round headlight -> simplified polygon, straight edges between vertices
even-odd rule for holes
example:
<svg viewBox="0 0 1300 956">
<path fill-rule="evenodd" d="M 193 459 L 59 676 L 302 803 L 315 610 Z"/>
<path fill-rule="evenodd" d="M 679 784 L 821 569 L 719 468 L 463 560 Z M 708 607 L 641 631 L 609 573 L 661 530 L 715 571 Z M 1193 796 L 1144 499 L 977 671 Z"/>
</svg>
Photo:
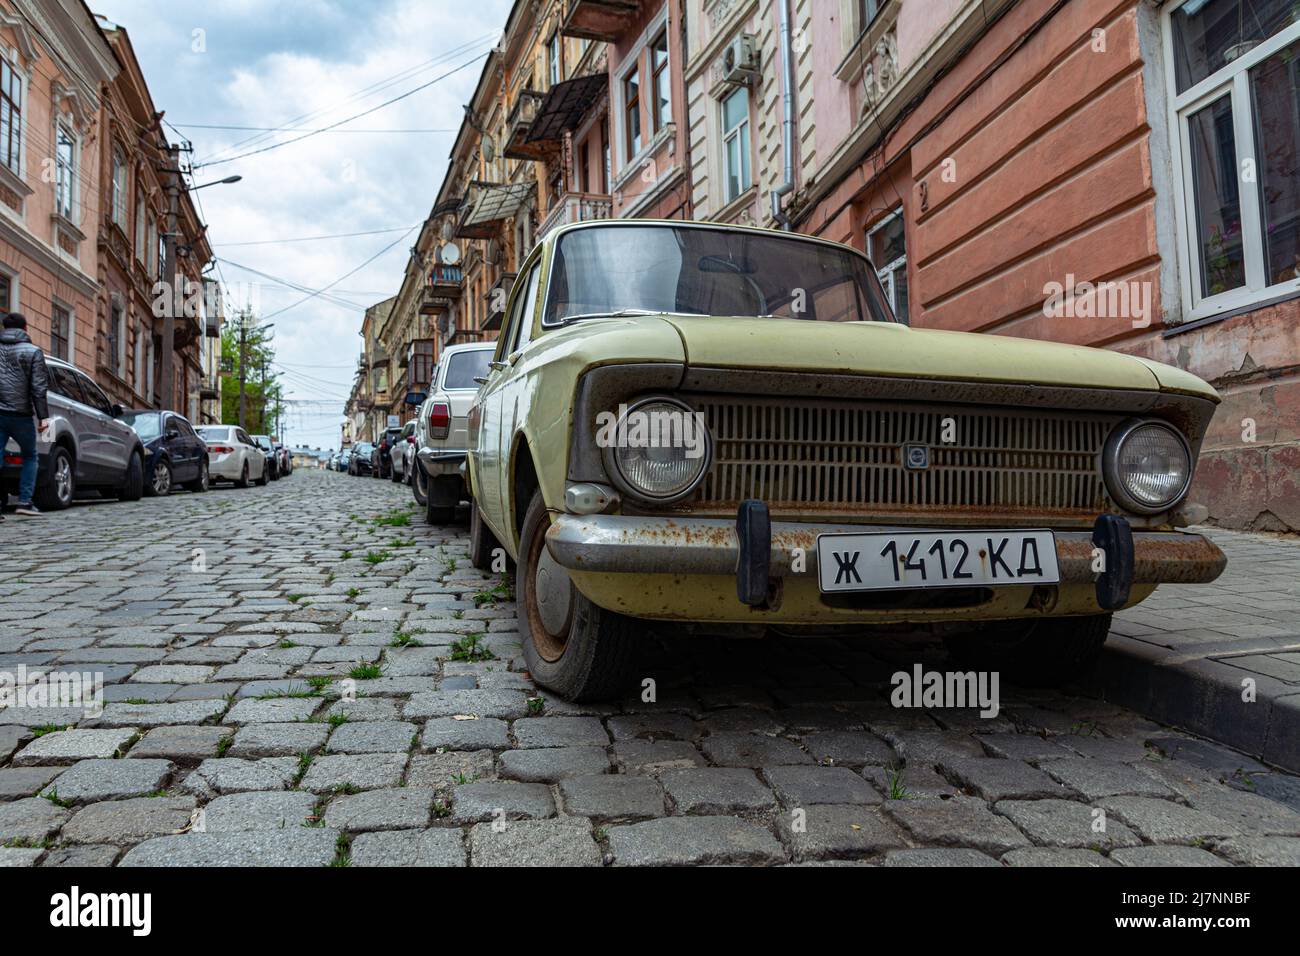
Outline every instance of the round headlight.
<svg viewBox="0 0 1300 956">
<path fill-rule="evenodd" d="M 611 478 L 624 491 L 641 499 L 662 503 L 678 500 L 691 492 L 707 472 L 711 456 L 711 442 L 702 416 L 683 403 L 674 400 L 657 398 L 642 401 L 626 408 L 618 419 L 614 434 L 604 444 L 603 451 Z"/>
<path fill-rule="evenodd" d="M 1186 494 L 1192 477 L 1192 461 L 1190 449 L 1182 435 L 1167 424 L 1147 421 L 1128 423 L 1115 430 L 1108 442 L 1106 452 L 1106 477 L 1112 495 L 1120 505 L 1131 511 L 1153 514 L 1168 510 Z"/>
</svg>

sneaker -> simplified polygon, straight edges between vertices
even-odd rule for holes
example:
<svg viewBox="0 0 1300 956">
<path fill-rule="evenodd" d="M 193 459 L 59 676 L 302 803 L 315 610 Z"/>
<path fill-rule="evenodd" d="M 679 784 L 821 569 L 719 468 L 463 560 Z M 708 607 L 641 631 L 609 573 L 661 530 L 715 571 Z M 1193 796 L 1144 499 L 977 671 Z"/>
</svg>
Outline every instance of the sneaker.
<svg viewBox="0 0 1300 956">
<path fill-rule="evenodd" d="M 19 503 L 15 510 L 16 515 L 33 516 L 39 516 L 43 513 L 30 503 Z"/>
</svg>

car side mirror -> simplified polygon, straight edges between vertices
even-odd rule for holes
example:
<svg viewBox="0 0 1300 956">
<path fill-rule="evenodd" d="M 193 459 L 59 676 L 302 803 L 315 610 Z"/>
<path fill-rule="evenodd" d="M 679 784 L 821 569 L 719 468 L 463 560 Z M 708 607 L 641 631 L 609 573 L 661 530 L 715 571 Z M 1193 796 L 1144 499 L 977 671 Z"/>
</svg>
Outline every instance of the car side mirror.
<svg viewBox="0 0 1300 956">
<path fill-rule="evenodd" d="M 180 434 L 179 430 L 175 429 L 168 429 L 165 436 L 169 440 L 174 440 L 179 438 Z"/>
<path fill-rule="evenodd" d="M 110 410 L 112 417 L 119 418 L 125 413 L 122 405 L 117 403 L 111 404 Z"/>
</svg>

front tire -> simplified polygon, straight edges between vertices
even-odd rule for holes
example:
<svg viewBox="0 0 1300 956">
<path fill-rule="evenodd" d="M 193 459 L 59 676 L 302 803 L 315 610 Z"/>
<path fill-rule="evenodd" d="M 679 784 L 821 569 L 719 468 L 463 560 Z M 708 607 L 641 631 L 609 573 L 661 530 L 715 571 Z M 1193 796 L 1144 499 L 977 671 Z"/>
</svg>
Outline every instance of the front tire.
<svg viewBox="0 0 1300 956">
<path fill-rule="evenodd" d="M 50 453 L 51 457 L 48 466 L 49 481 L 38 485 L 34 498 L 39 509 L 43 511 L 52 511 L 63 510 L 71 506 L 75 493 L 75 466 L 70 452 L 61 446 L 54 446 Z"/>
<path fill-rule="evenodd" d="M 427 478 L 424 474 L 422 467 L 417 462 L 413 467 L 410 484 L 413 492 L 414 497 L 419 506 L 424 507 L 427 503 Z"/>
<path fill-rule="evenodd" d="M 171 467 L 167 461 L 160 457 L 155 465 L 149 481 L 144 488 L 144 495 L 150 497 L 164 497 L 170 494 L 172 488 L 173 476 Z"/>
<path fill-rule="evenodd" d="M 566 571 L 550 557 L 545 545 L 545 534 L 551 521 L 540 491 L 533 494 L 522 528 L 516 586 L 518 597 L 518 614 L 525 660 L 531 676 L 541 685 L 572 701 L 605 700 L 621 696 L 634 677 L 640 625 L 633 619 L 604 610 L 587 599 L 573 585 Z"/>
<path fill-rule="evenodd" d="M 1112 614 L 1100 614 L 1087 616 L 999 622 L 972 633 L 947 636 L 944 640 L 950 656 L 963 666 L 977 670 L 997 671 L 1013 683 L 1033 687 L 1054 687 L 1086 675 L 1096 663 L 1108 635 Z"/>
</svg>

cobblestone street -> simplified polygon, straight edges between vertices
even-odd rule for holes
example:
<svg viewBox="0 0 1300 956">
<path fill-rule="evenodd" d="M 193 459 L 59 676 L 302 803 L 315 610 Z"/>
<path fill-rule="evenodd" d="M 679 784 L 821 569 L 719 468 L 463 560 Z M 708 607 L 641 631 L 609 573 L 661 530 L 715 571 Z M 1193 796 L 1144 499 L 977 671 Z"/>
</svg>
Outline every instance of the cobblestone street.
<svg viewBox="0 0 1300 956">
<path fill-rule="evenodd" d="M 535 690 L 523 668 L 508 587 L 468 566 L 464 525 L 428 528 L 404 485 L 302 469 L 268 487 L 119 503 L 82 503 L 63 513 L 0 522 L 0 672 L 50 668 L 103 674 L 105 707 L 97 718 L 74 709 L 9 706 L 0 713 L 0 862 L 7 865 L 530 865 L 779 864 L 834 860 L 887 865 L 1300 865 L 1300 782 L 1245 756 L 1093 698 L 1001 687 L 1001 713 L 892 708 L 889 675 L 914 663 L 945 667 L 940 644 L 903 638 L 734 641 L 669 636 L 647 648 L 644 675 L 656 681 L 657 701 L 578 707 Z M 1158 604 L 1123 625 L 1126 636 L 1159 630 Z"/>
</svg>

